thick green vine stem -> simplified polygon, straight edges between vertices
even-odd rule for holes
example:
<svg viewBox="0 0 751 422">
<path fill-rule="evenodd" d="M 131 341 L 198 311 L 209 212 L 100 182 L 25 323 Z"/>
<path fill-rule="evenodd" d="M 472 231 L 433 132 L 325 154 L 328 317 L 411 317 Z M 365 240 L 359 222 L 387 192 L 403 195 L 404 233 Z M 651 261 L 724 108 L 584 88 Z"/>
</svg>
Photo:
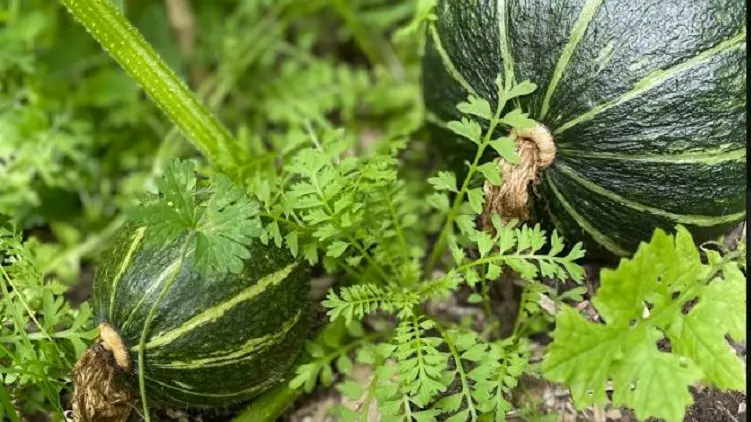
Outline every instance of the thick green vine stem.
<svg viewBox="0 0 751 422">
<path fill-rule="evenodd" d="M 110 0 L 61 0 L 68 10 L 119 64 L 144 90 L 212 165 L 232 175 L 236 174 L 238 166 L 239 147 L 226 127 L 208 110 L 185 84 L 167 65 L 137 30 L 128 21 Z"/>
</svg>

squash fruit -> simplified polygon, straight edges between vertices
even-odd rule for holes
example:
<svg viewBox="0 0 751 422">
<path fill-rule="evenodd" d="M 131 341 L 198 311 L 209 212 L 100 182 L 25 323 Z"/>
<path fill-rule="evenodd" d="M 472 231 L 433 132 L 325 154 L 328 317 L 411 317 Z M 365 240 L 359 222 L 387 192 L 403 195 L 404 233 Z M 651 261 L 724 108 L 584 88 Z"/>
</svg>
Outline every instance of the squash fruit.
<svg viewBox="0 0 751 422">
<path fill-rule="evenodd" d="M 127 352 L 126 363 L 120 365 L 128 382 L 137 391 L 138 346 L 148 313 L 160 294 L 161 288 L 169 277 L 176 277 L 157 306 L 146 340 L 144 356 L 144 375 L 147 398 L 161 403 L 183 407 L 216 407 L 244 401 L 280 384 L 301 350 L 309 330 L 309 268 L 306 263 L 291 256 L 288 251 L 256 242 L 249 247 L 251 255 L 242 273 L 206 278 L 194 270 L 189 257 L 180 266 L 180 241 L 166 248 L 152 248 L 145 245 L 146 227 L 121 229 L 111 249 L 103 255 L 95 276 L 93 296 L 93 309 L 100 326 L 115 332 Z"/>
<path fill-rule="evenodd" d="M 739 0 L 690 1 L 686 0 L 439 0 L 435 11 L 437 19 L 429 24 L 423 64 L 423 96 L 431 121 L 432 142 L 459 172 L 463 162 L 475 156 L 475 146 L 441 127 L 441 123 L 461 118 L 455 106 L 471 93 L 489 100 L 492 106 L 498 100 L 494 81 L 498 75 L 537 83 L 537 91 L 521 100 L 521 108 L 551 131 L 557 149 L 554 163 L 539 173 L 536 202 L 531 207 L 535 217 L 549 224 L 571 241 L 583 241 L 590 252 L 608 257 L 628 255 L 658 227 L 669 230 L 682 223 L 701 241 L 719 236 L 745 218 L 746 200 L 746 53 L 745 4 Z"/>
</svg>

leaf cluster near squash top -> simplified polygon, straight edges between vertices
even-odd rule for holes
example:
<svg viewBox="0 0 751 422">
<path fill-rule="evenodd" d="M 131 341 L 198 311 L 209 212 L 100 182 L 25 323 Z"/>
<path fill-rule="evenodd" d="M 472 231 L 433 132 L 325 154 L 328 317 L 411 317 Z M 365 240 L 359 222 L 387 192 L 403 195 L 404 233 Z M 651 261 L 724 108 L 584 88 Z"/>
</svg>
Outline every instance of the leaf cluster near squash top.
<svg viewBox="0 0 751 422">
<path fill-rule="evenodd" d="M 247 247 L 261 232 L 261 225 L 257 215 L 258 205 L 250 200 L 243 190 L 234 185 L 228 177 L 221 174 L 213 176 L 210 184 L 203 186 L 198 182 L 192 162 L 188 161 L 173 161 L 167 167 L 163 176 L 156 181 L 160 193 L 144 195 L 140 206 L 132 209 L 132 215 L 138 223 L 148 225 L 147 242 L 158 247 L 169 244 L 181 239 L 191 242 L 188 249 L 193 251 L 196 269 L 206 276 L 223 273 L 228 271 L 239 273 L 244 267 L 244 260 L 251 257 Z"/>
</svg>

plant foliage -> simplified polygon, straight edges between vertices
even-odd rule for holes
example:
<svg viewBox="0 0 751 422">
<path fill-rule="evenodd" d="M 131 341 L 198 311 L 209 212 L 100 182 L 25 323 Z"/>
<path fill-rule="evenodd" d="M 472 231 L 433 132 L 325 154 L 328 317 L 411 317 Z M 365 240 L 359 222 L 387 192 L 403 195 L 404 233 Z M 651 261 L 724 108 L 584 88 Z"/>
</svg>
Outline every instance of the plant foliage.
<svg viewBox="0 0 751 422">
<path fill-rule="evenodd" d="M 642 244 L 632 259 L 623 260 L 616 270 L 602 270 L 600 289 L 592 300 L 603 322 L 591 322 L 571 307 L 564 307 L 556 317 L 556 329 L 544 363 L 545 373 L 551 380 L 567 383 L 579 408 L 606 402 L 605 385 L 608 380 L 613 381 L 613 403 L 633 408 L 639 418 L 658 417 L 670 421 L 682 421 L 686 406 L 693 402 L 688 386 L 701 381 L 723 389 L 743 390 L 745 385 L 745 365 L 726 340 L 726 334 L 735 341 L 745 341 L 746 319 L 744 310 L 746 283 L 733 254 L 723 257 L 716 251 L 706 250 L 709 261 L 704 264 L 690 234 L 679 226 L 674 237 L 658 229 L 649 244 Z M 662 350 L 657 343 L 668 340 L 671 351 Z"/>
<path fill-rule="evenodd" d="M 483 183 L 504 183 L 498 160 L 483 161 L 489 155 L 515 165 L 520 162 L 513 130 L 537 124 L 523 109 L 525 97 L 538 88 L 532 81 L 516 81 L 512 73 L 497 78 L 495 102 L 471 94 L 458 105 L 459 120 L 439 123 L 477 148 L 463 176 L 432 166 L 421 128 L 426 119 L 420 99 L 419 56 L 436 1 L 340 0 L 288 0 L 185 2 L 193 7 L 179 11 L 195 20 L 192 29 L 174 25 L 173 1 L 113 2 L 162 58 L 142 66 L 169 66 L 176 73 L 160 81 L 141 80 L 141 88 L 128 78 L 80 26 L 73 25 L 57 2 L 11 0 L 0 5 L 0 209 L 14 229 L 0 229 L 0 417 L 12 420 L 36 413 L 62 414 L 61 390 L 69 389 L 69 369 L 94 336 L 88 305 L 74 308 L 65 295 L 127 218 L 150 226 L 148 242 L 156 248 L 187 237 L 197 270 L 208 275 L 241 270 L 254 242 L 277 245 L 336 280 L 320 304 L 328 318 L 290 378 L 288 388 L 300 394 L 333 387 L 353 405 L 338 405 L 334 415 L 342 421 L 365 421 L 374 410 L 385 421 L 504 421 L 509 413 L 535 414 L 534 404 L 520 402 L 517 388 L 523 376 L 540 377 L 567 385 L 578 408 L 608 403 L 632 409 L 640 419 L 680 420 L 692 399 L 688 387 L 701 382 L 722 389 L 743 390 L 745 366 L 726 341 L 745 342 L 745 239 L 731 251 L 714 244 L 696 245 L 682 226 L 671 235 L 660 230 L 629 259 L 601 273 L 601 286 L 594 294 L 584 287 L 583 248 L 538 224 L 491 217 L 492 231 L 477 225 L 484 203 Z M 158 83 L 187 83 L 204 105 L 168 123 L 141 91 L 153 93 Z M 515 321 L 510 326 L 497 315 L 497 288 L 519 292 Z M 478 317 L 457 320 L 435 310 L 447 302 L 460 302 Z M 551 331 L 554 341 L 543 350 L 542 365 L 536 361 L 533 334 Z M 175 128 L 200 128 L 202 119 L 224 134 L 219 140 Z M 578 311 L 588 298 L 594 306 L 596 318 Z M 215 149 L 233 153 L 220 161 Z M 612 399 L 605 394 L 608 382 L 613 386 Z M 162 111 L 171 99 L 158 98 Z"/>
</svg>

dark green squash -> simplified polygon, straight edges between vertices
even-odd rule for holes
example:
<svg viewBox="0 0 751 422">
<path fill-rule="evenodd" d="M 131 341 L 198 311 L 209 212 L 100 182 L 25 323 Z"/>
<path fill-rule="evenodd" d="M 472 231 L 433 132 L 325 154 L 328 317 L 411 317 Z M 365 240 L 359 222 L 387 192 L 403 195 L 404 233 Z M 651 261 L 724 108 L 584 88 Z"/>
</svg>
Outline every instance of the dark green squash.
<svg viewBox="0 0 751 422">
<path fill-rule="evenodd" d="M 309 320 L 308 310 L 309 268 L 303 261 L 295 259 L 285 250 L 255 242 L 250 248 L 251 256 L 243 273 L 223 275 L 212 279 L 206 279 L 193 270 L 189 259 L 180 267 L 180 245 L 160 249 L 144 246 L 145 228 L 121 230 L 111 249 L 103 255 L 95 277 L 93 297 L 93 305 L 98 322 L 107 324 L 115 330 L 128 350 L 130 365 L 128 377 L 137 392 L 138 345 L 147 315 L 158 296 L 165 280 L 179 272 L 159 304 L 147 337 L 144 359 L 146 393 L 148 399 L 180 407 L 214 407 L 246 400 L 279 384 L 297 357 L 308 334 Z"/>
<path fill-rule="evenodd" d="M 512 68 L 516 81 L 531 80 L 540 88 L 521 102 L 522 108 L 552 131 L 558 152 L 552 165 L 541 172 L 534 206 L 535 216 L 561 232 L 570 241 L 583 240 L 589 250 L 611 256 L 629 254 L 658 227 L 669 230 L 679 223 L 688 227 L 699 241 L 719 236 L 744 218 L 746 205 L 746 54 L 745 3 L 739 0 L 440 0 L 436 8 L 437 21 L 429 25 L 424 63 L 424 99 L 432 121 L 445 122 L 459 118 L 455 105 L 474 93 L 495 103 L 497 97 L 494 79 Z M 433 124 L 433 142 L 456 168 L 474 156 L 475 146 Z"/>
</svg>

